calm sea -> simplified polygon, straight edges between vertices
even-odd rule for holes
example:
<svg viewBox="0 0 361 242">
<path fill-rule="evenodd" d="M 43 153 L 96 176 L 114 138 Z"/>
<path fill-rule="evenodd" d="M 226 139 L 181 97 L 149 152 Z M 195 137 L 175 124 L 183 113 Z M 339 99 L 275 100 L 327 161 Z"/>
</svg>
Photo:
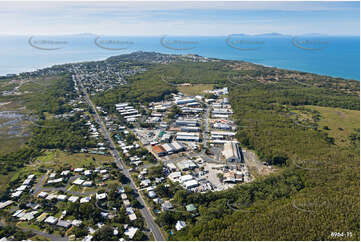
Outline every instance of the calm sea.
<svg viewBox="0 0 361 242">
<path fill-rule="evenodd" d="M 112 56 L 140 50 L 174 54 L 186 54 L 190 53 L 208 57 L 233 60 L 242 60 L 268 66 L 308 72 L 349 79 L 360 80 L 360 37 L 340 37 L 306 36 L 295 37 L 281 36 L 265 36 L 251 37 L 240 35 L 213 37 L 177 37 L 173 36 L 153 37 L 98 37 L 91 35 L 77 35 L 75 36 L 32 36 L 0 36 L 0 75 L 12 74 L 34 70 L 56 64 L 84 61 L 100 60 Z"/>
</svg>

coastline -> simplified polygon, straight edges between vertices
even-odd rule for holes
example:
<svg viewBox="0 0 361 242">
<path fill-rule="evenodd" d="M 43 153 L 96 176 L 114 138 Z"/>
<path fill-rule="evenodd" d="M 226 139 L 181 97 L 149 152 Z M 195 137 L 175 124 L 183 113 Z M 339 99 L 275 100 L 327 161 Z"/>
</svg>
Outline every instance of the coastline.
<svg viewBox="0 0 361 242">
<path fill-rule="evenodd" d="M 27 68 L 25 67 L 20 69 L 27 69 L 24 71 L 19 70 L 17 71 L 4 73 L 0 72 L 0 77 L 4 77 L 21 74 L 21 73 L 32 72 L 42 69 L 49 68 L 56 65 L 71 64 L 86 62 L 99 61 L 103 61 L 110 57 L 122 55 L 145 50 L 132 50 L 132 51 L 120 53 L 119 54 L 113 53 L 109 53 L 109 55 L 105 54 L 107 57 L 98 57 L 90 58 L 84 57 L 85 59 L 76 60 L 67 62 L 60 62 L 45 64 L 44 66 L 38 67 Z M 302 72 L 323 76 L 328 76 L 334 78 L 341 78 L 347 80 L 360 82 L 360 77 L 356 79 L 346 77 L 337 75 L 331 75 L 326 73 L 318 72 L 312 72 L 305 70 L 301 69 L 297 69 L 279 66 L 275 65 L 249 61 L 242 59 L 228 59 L 215 57 L 213 56 L 201 55 L 197 53 L 193 53 L 201 56 L 209 58 L 226 60 L 239 61 L 243 61 L 257 65 L 269 68 L 285 69 L 283 70 Z M 162 52 L 154 50 L 154 52 L 165 54 L 173 54 L 168 52 Z M 144 52 L 152 52 L 152 50 L 148 50 Z M 175 54 L 184 54 L 182 53 L 172 53 Z"/>
</svg>

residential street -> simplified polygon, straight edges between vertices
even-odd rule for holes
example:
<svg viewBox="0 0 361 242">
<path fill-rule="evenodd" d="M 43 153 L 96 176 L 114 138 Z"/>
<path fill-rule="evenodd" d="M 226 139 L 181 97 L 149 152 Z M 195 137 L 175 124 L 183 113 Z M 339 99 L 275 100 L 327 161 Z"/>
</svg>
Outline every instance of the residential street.
<svg viewBox="0 0 361 242">
<path fill-rule="evenodd" d="M 165 240 L 158 226 L 155 222 L 153 217 L 141 195 L 138 191 L 134 182 L 132 178 L 121 159 L 119 154 L 113 141 L 105 125 L 101 119 L 98 113 L 96 108 L 89 98 L 88 94 L 84 88 L 82 82 L 76 80 L 77 81 L 86 100 L 89 106 L 94 112 L 93 116 L 95 121 L 97 122 L 100 127 L 101 132 L 105 139 L 109 142 L 110 146 L 110 151 L 113 156 L 118 167 L 123 173 L 131 182 L 130 183 L 131 188 L 133 189 L 138 196 L 136 196 L 138 201 L 139 201 L 143 208 L 140 211 L 145 220 L 146 224 L 150 230 L 153 234 L 155 240 L 159 241 L 163 241 Z"/>
</svg>

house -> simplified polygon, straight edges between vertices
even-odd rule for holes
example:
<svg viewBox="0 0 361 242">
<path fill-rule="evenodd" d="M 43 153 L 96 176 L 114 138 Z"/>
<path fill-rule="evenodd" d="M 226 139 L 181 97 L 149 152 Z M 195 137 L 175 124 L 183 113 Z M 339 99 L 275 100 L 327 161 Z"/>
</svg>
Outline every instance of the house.
<svg viewBox="0 0 361 242">
<path fill-rule="evenodd" d="M 46 218 L 44 222 L 49 224 L 54 225 L 57 223 L 58 219 L 56 217 L 50 216 Z"/>
<path fill-rule="evenodd" d="M 48 215 L 49 214 L 45 212 L 43 213 L 38 217 L 37 217 L 36 221 L 39 222 L 43 222 L 44 220 Z"/>
<path fill-rule="evenodd" d="M 57 198 L 59 201 L 65 201 L 67 197 L 66 195 L 58 195 Z"/>
<path fill-rule="evenodd" d="M 80 220 L 73 220 L 71 224 L 76 227 L 80 226 L 82 223 L 82 221 Z"/>
<path fill-rule="evenodd" d="M 36 175 L 32 174 L 28 176 L 27 179 L 33 179 L 35 176 Z"/>
<path fill-rule="evenodd" d="M 27 189 L 27 185 L 22 185 L 15 190 L 17 191 L 25 191 Z"/>
<path fill-rule="evenodd" d="M 90 170 L 85 170 L 84 173 L 85 176 L 90 176 L 92 173 L 92 171 Z"/>
<path fill-rule="evenodd" d="M 154 191 L 150 191 L 149 190 L 148 195 L 150 198 L 155 198 L 157 196 L 155 192 Z"/>
<path fill-rule="evenodd" d="M 138 230 L 138 228 L 132 227 L 128 228 L 127 230 L 125 230 L 124 234 L 130 238 L 128 239 L 133 239 L 133 238 Z"/>
<path fill-rule="evenodd" d="M 44 198 L 48 196 L 48 193 L 43 191 L 41 192 L 37 195 L 37 197 Z"/>
<path fill-rule="evenodd" d="M 119 193 L 124 193 L 125 191 L 123 187 L 119 187 L 118 190 Z"/>
<path fill-rule="evenodd" d="M 72 196 L 68 198 L 68 202 L 69 201 L 73 203 L 78 202 L 76 201 L 80 198 L 77 196 Z"/>
<path fill-rule="evenodd" d="M 17 191 L 11 194 L 12 199 L 13 198 L 17 198 L 21 196 L 22 192 L 23 191 Z"/>
<path fill-rule="evenodd" d="M 35 215 L 39 213 L 39 211 L 33 211 L 28 213 L 27 213 L 23 215 L 23 216 L 19 219 L 24 221 L 25 220 L 29 221 L 35 218 Z"/>
<path fill-rule="evenodd" d="M 177 231 L 179 231 L 186 227 L 186 222 L 182 221 L 177 221 L 176 225 L 175 226 Z"/>
<path fill-rule="evenodd" d="M 72 184 L 79 185 L 80 185 L 84 183 L 86 181 L 79 178 L 78 178 L 72 182 L 74 183 Z"/>
<path fill-rule="evenodd" d="M 68 229 L 71 225 L 71 223 L 67 221 L 62 220 L 58 220 L 58 221 L 56 225 L 60 227 L 64 227 L 62 228 Z"/>
<path fill-rule="evenodd" d="M 96 193 L 96 199 L 98 200 L 102 200 L 106 198 L 107 198 L 107 193 L 102 193 L 100 194 Z"/>
<path fill-rule="evenodd" d="M 56 177 L 56 173 L 54 173 L 56 172 L 52 173 L 49 175 L 49 179 L 50 177 L 51 179 Z"/>
<path fill-rule="evenodd" d="M 173 206 L 170 201 L 165 201 L 161 206 L 162 211 L 167 211 L 173 209 Z"/>
<path fill-rule="evenodd" d="M 194 204 L 190 204 L 186 205 L 186 210 L 189 212 L 193 212 L 197 210 L 197 209 Z"/>
<path fill-rule="evenodd" d="M 131 213 L 133 214 L 129 214 L 128 216 L 131 222 L 132 221 L 133 221 L 137 219 L 137 217 L 135 213 Z"/>
<path fill-rule="evenodd" d="M 87 203 L 91 201 L 91 197 L 85 197 L 80 199 L 80 203 Z"/>
<path fill-rule="evenodd" d="M 65 170 L 63 171 L 62 171 L 60 175 L 63 176 L 68 176 L 70 174 L 70 170 Z"/>
<path fill-rule="evenodd" d="M 127 199 L 127 195 L 124 193 L 122 193 L 121 196 L 122 200 L 126 200 Z"/>
<path fill-rule="evenodd" d="M 105 169 L 98 171 L 101 173 L 99 174 L 103 174 L 102 175 L 107 173 L 108 171 Z"/>
<path fill-rule="evenodd" d="M 126 208 L 130 206 L 130 201 L 128 200 L 123 200 L 123 203 Z"/>
<path fill-rule="evenodd" d="M 24 212 L 25 210 L 24 209 L 20 209 L 16 211 L 15 211 L 13 215 L 11 216 L 15 217 L 18 217 L 20 213 L 21 214 L 26 212 Z"/>
<path fill-rule="evenodd" d="M 83 168 L 76 168 L 75 167 L 74 172 L 81 172 L 85 169 Z"/>
<path fill-rule="evenodd" d="M 93 181 L 86 181 L 81 185 L 85 187 L 89 187 L 93 186 Z"/>
<path fill-rule="evenodd" d="M 13 203 L 15 202 L 11 200 L 7 200 L 9 201 L 1 202 L 0 205 L 0 209 L 4 208 L 12 204 Z"/>
<path fill-rule="evenodd" d="M 146 187 L 150 185 L 151 185 L 151 180 L 149 179 L 144 179 L 146 180 L 142 180 L 140 183 L 141 186 Z"/>
<path fill-rule="evenodd" d="M 126 207 L 126 212 L 129 216 L 129 214 L 133 214 L 134 212 L 133 208 L 131 207 Z"/>
<path fill-rule="evenodd" d="M 81 241 L 91 241 L 93 237 L 92 235 L 88 235 Z"/>
<path fill-rule="evenodd" d="M 46 183 L 51 184 L 59 183 L 63 181 L 63 178 L 57 178 L 59 179 L 47 180 L 49 181 Z"/>
<path fill-rule="evenodd" d="M 51 194 L 50 194 L 46 197 L 46 201 L 47 200 L 57 199 L 57 195 L 53 193 Z"/>
</svg>

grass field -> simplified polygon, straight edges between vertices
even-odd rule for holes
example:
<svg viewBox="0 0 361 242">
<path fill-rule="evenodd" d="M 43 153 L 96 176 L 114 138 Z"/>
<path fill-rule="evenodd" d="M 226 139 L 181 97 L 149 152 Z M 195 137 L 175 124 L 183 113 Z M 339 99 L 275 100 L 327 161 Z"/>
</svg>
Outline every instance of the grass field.
<svg viewBox="0 0 361 242">
<path fill-rule="evenodd" d="M 66 152 L 58 150 L 49 150 L 45 151 L 44 155 L 39 157 L 31 166 L 37 167 L 42 166 L 45 168 L 60 169 L 61 167 L 70 166 L 74 168 L 87 166 L 92 165 L 96 167 L 100 165 L 105 162 L 112 162 L 113 160 L 112 156 L 94 155 L 96 154 L 79 153 L 73 154 Z"/>
<path fill-rule="evenodd" d="M 348 145 L 350 144 L 348 136 L 357 128 L 360 128 L 360 111 L 343 109 L 339 108 L 322 107 L 316 106 L 304 106 L 317 111 L 321 113 L 321 118 L 318 123 L 320 128 L 325 127 L 323 126 L 328 126 L 330 130 L 326 130 L 329 136 L 335 138 L 335 144 L 342 146 Z"/>
<path fill-rule="evenodd" d="M 195 95 L 204 94 L 204 90 L 212 90 L 213 88 L 213 84 L 192 84 L 188 86 L 184 86 L 178 85 L 177 87 L 178 91 L 179 91 L 186 95 L 191 95 L 189 96 Z"/>
</svg>

